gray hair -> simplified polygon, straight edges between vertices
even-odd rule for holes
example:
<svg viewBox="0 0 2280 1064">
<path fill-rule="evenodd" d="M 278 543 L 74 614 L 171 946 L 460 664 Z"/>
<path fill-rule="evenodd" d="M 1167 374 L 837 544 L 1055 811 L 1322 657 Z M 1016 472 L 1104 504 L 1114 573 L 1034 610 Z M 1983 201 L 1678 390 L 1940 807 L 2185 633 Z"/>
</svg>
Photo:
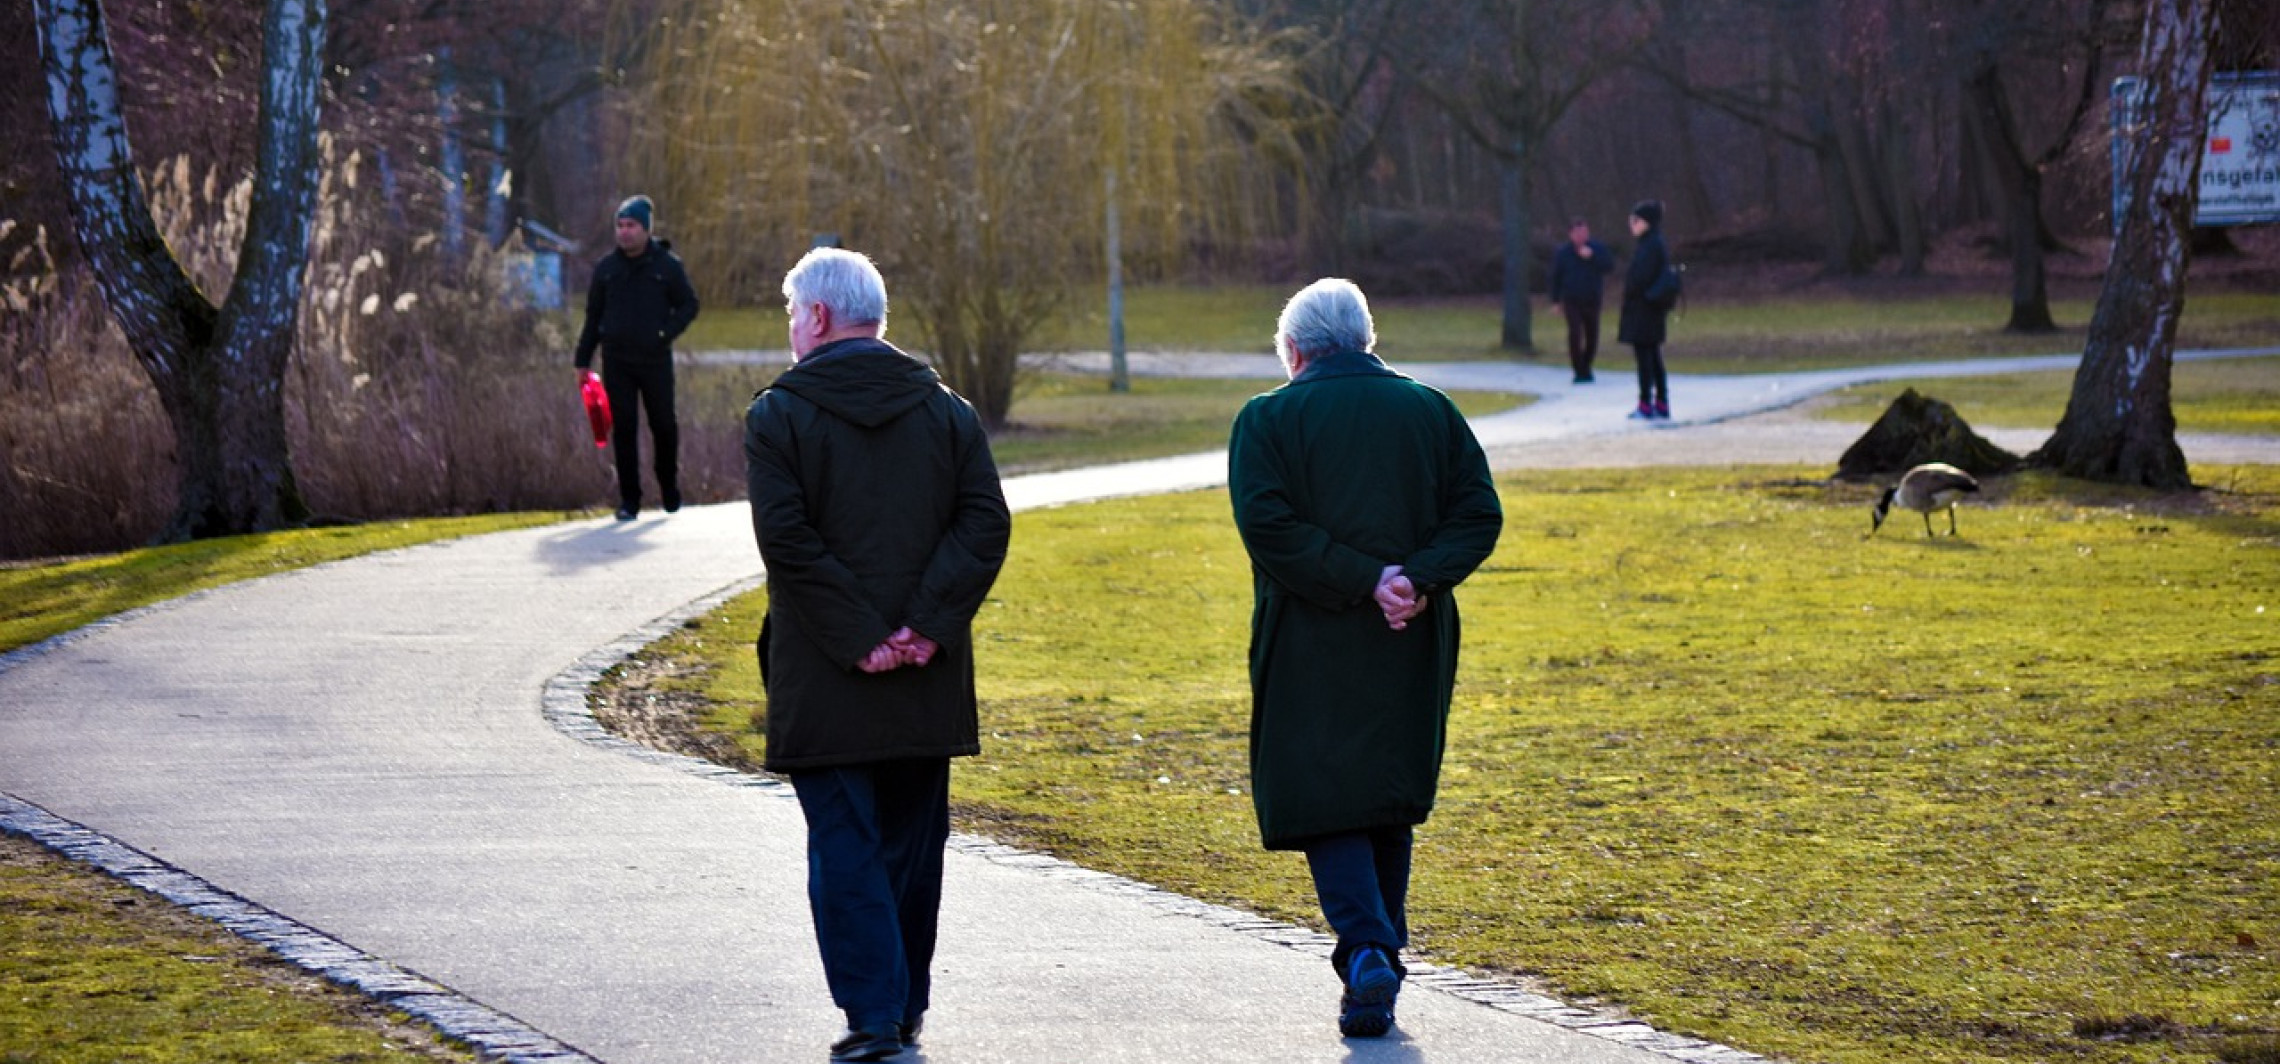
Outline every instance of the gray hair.
<svg viewBox="0 0 2280 1064">
<path fill-rule="evenodd" d="M 818 248 L 807 252 L 785 276 L 782 293 L 790 304 L 821 304 L 829 310 L 833 323 L 850 325 L 877 324 L 883 334 L 887 311 L 887 298 L 883 278 L 873 262 L 861 253 L 835 248 Z"/>
<path fill-rule="evenodd" d="M 1277 322 L 1276 349 L 1288 365 L 1290 349 L 1305 351 L 1310 357 L 1340 351 L 1371 351 L 1375 342 L 1373 321 L 1363 292 L 1352 282 L 1341 278 L 1324 278 L 1300 290 L 1285 305 Z"/>
</svg>

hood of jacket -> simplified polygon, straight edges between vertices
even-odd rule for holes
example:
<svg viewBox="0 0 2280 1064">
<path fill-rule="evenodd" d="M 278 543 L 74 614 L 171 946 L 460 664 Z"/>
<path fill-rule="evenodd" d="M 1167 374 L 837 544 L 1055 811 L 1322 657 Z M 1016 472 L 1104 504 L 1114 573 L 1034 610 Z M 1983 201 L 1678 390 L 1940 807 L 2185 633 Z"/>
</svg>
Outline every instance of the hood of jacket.
<svg viewBox="0 0 2280 1064">
<path fill-rule="evenodd" d="M 836 341 L 816 348 L 777 378 L 771 387 L 781 388 L 819 406 L 835 416 L 868 429 L 886 424 L 923 402 L 940 387 L 940 378 L 930 366 L 879 339 L 857 338 Z"/>
</svg>

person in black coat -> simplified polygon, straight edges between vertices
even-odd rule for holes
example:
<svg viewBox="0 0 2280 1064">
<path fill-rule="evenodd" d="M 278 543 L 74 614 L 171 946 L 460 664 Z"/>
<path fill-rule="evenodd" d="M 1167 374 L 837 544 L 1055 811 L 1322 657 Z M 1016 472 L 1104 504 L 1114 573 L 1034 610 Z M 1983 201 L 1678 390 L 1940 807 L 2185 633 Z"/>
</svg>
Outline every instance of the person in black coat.
<svg viewBox="0 0 2280 1064">
<path fill-rule="evenodd" d="M 1593 366 L 1599 341 L 1605 277 L 1615 269 L 1614 255 L 1601 243 L 1591 238 L 1589 224 L 1581 217 L 1571 220 L 1569 240 L 1555 251 L 1549 283 L 1549 297 L 1554 310 L 1561 312 L 1566 320 L 1569 351 L 1576 384 L 1593 382 Z"/>
<path fill-rule="evenodd" d="M 574 359 L 583 380 L 598 346 L 604 357 L 602 377 L 613 421 L 612 439 L 620 499 L 616 518 L 631 521 L 641 505 L 639 430 L 642 412 L 648 412 L 655 451 L 654 470 L 665 512 L 676 512 L 682 501 L 677 475 L 678 437 L 671 344 L 697 318 L 699 302 L 679 258 L 651 235 L 653 205 L 646 196 L 633 196 L 620 205 L 615 221 L 615 250 L 596 264 L 590 283 L 583 328 Z"/>
<path fill-rule="evenodd" d="M 1659 200 L 1639 201 L 1629 216 L 1629 227 L 1638 241 L 1625 275 L 1618 339 L 1634 348 L 1639 384 L 1639 404 L 1629 417 L 1636 419 L 1666 419 L 1670 416 L 1667 379 L 1662 350 L 1667 334 L 1667 317 L 1676 299 L 1679 283 L 1662 232 L 1663 206 Z"/>
<path fill-rule="evenodd" d="M 809 897 L 828 987 L 849 1028 L 833 1045 L 831 1060 L 882 1060 L 914 1042 L 927 1008 L 948 822 L 949 759 L 979 753 L 971 627 L 1006 555 L 1011 523 L 987 437 L 977 413 L 924 363 L 882 340 L 887 296 L 877 269 L 861 254 L 829 248 L 810 251 L 784 280 L 795 363 L 752 401 L 746 420 L 745 447 L 752 522 L 767 574 L 769 602 L 757 649 L 767 698 L 765 768 L 789 775 L 808 825 Z"/>
</svg>

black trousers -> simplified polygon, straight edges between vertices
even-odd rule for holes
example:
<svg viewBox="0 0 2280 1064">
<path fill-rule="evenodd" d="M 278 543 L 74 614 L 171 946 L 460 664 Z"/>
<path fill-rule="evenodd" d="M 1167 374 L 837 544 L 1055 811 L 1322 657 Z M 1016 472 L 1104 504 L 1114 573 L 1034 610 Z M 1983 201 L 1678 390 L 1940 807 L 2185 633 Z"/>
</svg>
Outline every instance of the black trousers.
<svg viewBox="0 0 2280 1064">
<path fill-rule="evenodd" d="M 1574 376 L 1581 381 L 1593 378 L 1593 365 L 1599 343 L 1602 303 L 1598 300 L 1569 299 L 1560 305 L 1567 324 L 1568 347 Z"/>
<path fill-rule="evenodd" d="M 919 1021 L 930 1002 L 930 972 L 936 941 L 948 823 L 949 759 L 933 758 L 788 772 L 808 826 L 809 897 L 829 992 L 853 1028 Z"/>
<path fill-rule="evenodd" d="M 654 475 L 665 503 L 678 504 L 678 426 L 675 405 L 675 378 L 670 353 L 660 356 L 612 357 L 605 353 L 602 376 L 613 420 L 612 439 L 621 506 L 638 510 L 642 499 L 639 431 L 644 410 L 648 415 L 654 447 Z"/>
<path fill-rule="evenodd" d="M 1657 403 L 1668 406 L 1667 378 L 1662 351 L 1662 344 L 1653 344 L 1634 344 L 1639 386 L 1640 404 L 1645 405 Z"/>
</svg>

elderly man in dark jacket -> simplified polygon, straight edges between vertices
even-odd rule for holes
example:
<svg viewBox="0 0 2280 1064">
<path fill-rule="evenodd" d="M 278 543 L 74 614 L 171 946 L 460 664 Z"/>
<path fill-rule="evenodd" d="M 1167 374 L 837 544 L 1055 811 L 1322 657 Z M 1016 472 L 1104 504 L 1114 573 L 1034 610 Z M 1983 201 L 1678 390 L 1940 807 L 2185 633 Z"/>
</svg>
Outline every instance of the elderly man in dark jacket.
<svg viewBox="0 0 2280 1064">
<path fill-rule="evenodd" d="M 633 520 L 641 506 L 639 431 L 644 410 L 650 419 L 655 471 L 664 511 L 675 512 L 682 502 L 677 474 L 678 432 L 671 344 L 698 316 L 699 302 L 681 262 L 666 243 L 652 238 L 653 204 L 646 196 L 633 196 L 620 205 L 614 224 L 615 250 L 596 264 L 592 275 L 582 331 L 573 360 L 583 376 L 599 347 L 604 356 L 602 378 L 612 416 L 612 439 L 620 498 L 617 519 Z"/>
<path fill-rule="evenodd" d="M 795 363 L 751 403 L 745 437 L 751 511 L 771 597 L 757 648 L 767 694 L 765 767 L 789 775 L 807 821 L 810 901 L 827 982 L 849 1028 L 832 1046 L 833 1061 L 882 1060 L 915 1041 L 928 1001 L 948 823 L 949 758 L 979 753 L 971 626 L 1005 558 L 1011 524 L 987 438 L 976 413 L 923 363 L 883 341 L 886 289 L 874 265 L 858 253 L 820 248 L 799 261 L 784 281 Z"/>
<path fill-rule="evenodd" d="M 1338 1026 L 1347 1036 L 1381 1036 L 1391 1027 L 1407 937 L 1405 910 L 1413 827 L 1427 819 L 1435 799 L 1459 647 L 1459 619 L 1453 589 L 1491 554 L 1502 525 L 1501 510 L 1484 454 L 1457 407 L 1442 393 L 1393 371 L 1373 354 L 1374 334 L 1363 293 L 1348 281 L 1328 278 L 1299 292 L 1282 311 L 1276 340 L 1291 378 L 1285 386 L 1249 401 L 1234 422 L 1230 447 L 1230 485 L 1235 521 L 1253 566 L 1251 770 L 1254 805 L 1265 847 L 1305 851 L 1324 912 L 1338 939 L 1332 962 L 1345 986 Z"/>
</svg>

